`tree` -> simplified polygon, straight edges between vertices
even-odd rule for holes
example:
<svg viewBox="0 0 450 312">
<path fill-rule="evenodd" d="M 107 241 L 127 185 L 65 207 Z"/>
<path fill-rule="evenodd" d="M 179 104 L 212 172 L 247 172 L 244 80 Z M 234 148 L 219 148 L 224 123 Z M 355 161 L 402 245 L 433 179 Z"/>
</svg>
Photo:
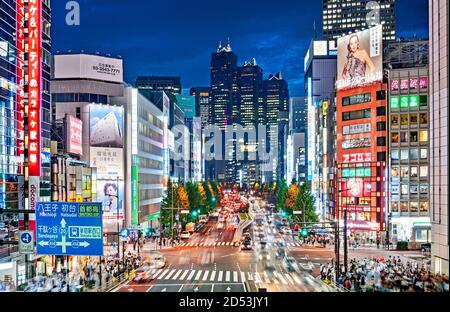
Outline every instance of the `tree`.
<svg viewBox="0 0 450 312">
<path fill-rule="evenodd" d="M 181 184 L 180 183 L 177 190 L 180 204 L 182 209 L 187 210 L 189 210 L 190 207 L 189 202 L 189 198 L 187 193 L 183 185 Z"/>
<path fill-rule="evenodd" d="M 299 192 L 299 190 L 297 185 L 294 181 L 290 186 L 288 192 L 285 205 L 287 209 L 289 214 L 291 214 L 292 211 L 294 206 L 294 203 Z"/>
<path fill-rule="evenodd" d="M 318 222 L 319 220 L 314 208 L 314 200 L 309 187 L 308 183 L 306 181 L 300 185 L 300 188 L 294 204 L 294 211 L 302 211 L 301 218 L 300 222 Z"/>
<path fill-rule="evenodd" d="M 285 181 L 283 180 L 278 183 L 278 184 L 276 196 L 276 211 L 284 210 L 285 208 L 286 192 L 287 194 L 288 189 Z"/>
<path fill-rule="evenodd" d="M 205 190 L 202 183 L 200 181 L 198 184 L 197 182 L 197 187 L 200 199 L 200 205 L 201 207 L 205 207 L 206 205 L 207 199 Z"/>
<path fill-rule="evenodd" d="M 162 201 L 161 206 L 161 221 L 162 225 L 166 227 L 169 231 L 173 228 L 172 224 L 172 220 L 173 214 L 172 208 L 179 208 L 179 200 L 177 188 L 176 184 L 169 180 L 168 182 L 167 189 Z"/>
</svg>

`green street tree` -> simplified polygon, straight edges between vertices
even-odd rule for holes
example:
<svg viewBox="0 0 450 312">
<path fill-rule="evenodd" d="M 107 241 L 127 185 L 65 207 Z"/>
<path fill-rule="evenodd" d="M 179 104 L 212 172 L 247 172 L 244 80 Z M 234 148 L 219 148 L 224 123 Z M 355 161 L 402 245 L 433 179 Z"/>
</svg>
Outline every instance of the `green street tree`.
<svg viewBox="0 0 450 312">
<path fill-rule="evenodd" d="M 294 215 L 297 221 L 302 222 L 317 222 L 320 220 L 315 212 L 313 196 L 312 196 L 310 188 L 306 181 L 300 185 L 298 193 L 294 203 L 293 210 L 302 212 L 302 214 L 298 214 Z"/>
<path fill-rule="evenodd" d="M 287 181 L 281 180 L 277 183 L 276 202 L 276 207 L 275 205 L 276 211 L 284 210 L 285 209 L 285 205 L 286 197 L 288 189 L 286 182 Z"/>
<path fill-rule="evenodd" d="M 178 188 L 176 184 L 169 180 L 168 183 L 167 189 L 164 195 L 161 206 L 161 220 L 162 224 L 166 227 L 166 232 L 168 231 L 169 235 L 171 235 L 171 230 L 173 229 L 172 218 L 172 208 L 178 208 L 180 204 L 178 196 Z M 175 222 L 175 217 L 173 217 L 173 222 Z M 174 213 L 175 216 L 175 210 Z"/>
</svg>

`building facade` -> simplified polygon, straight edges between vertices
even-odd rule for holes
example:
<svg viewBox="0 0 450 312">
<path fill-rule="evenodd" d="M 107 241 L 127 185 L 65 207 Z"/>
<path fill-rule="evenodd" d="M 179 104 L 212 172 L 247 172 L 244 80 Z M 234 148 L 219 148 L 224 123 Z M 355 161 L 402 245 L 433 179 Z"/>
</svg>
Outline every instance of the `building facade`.
<svg viewBox="0 0 450 312">
<path fill-rule="evenodd" d="M 377 2 L 368 0 L 323 0 L 323 28 L 323 37 L 329 39 L 335 39 L 345 34 L 352 33 L 367 28 L 376 24 L 383 23 L 383 40 L 387 41 L 396 39 L 395 0 L 382 0 Z"/>
<path fill-rule="evenodd" d="M 448 131 L 449 105 L 449 84 L 448 71 L 449 65 L 448 61 L 449 35 L 449 0 L 439 0 L 437 1 L 429 1 L 429 31 L 430 43 L 429 66 L 430 122 L 430 199 L 432 230 L 432 243 L 431 250 L 432 256 L 431 263 L 433 272 L 449 274 L 449 239 L 448 186 L 448 160 L 449 156 Z"/>
<path fill-rule="evenodd" d="M 136 79 L 136 87 L 141 90 L 156 91 L 164 91 L 168 93 L 181 94 L 182 89 L 181 85 L 181 81 L 180 77 L 162 76 L 141 76 Z"/>
<path fill-rule="evenodd" d="M 428 81 L 428 67 L 418 67 L 393 70 L 389 70 L 389 89 L 388 128 L 390 133 L 389 142 L 388 175 L 389 173 L 388 204 L 390 215 L 390 234 L 392 242 L 403 241 L 408 241 L 417 245 L 412 247 L 421 247 L 417 244 L 431 241 L 431 230 L 429 200 L 429 129 L 430 125 L 429 114 Z"/>
<path fill-rule="evenodd" d="M 211 123 L 212 117 L 212 109 L 210 103 L 210 87 L 192 87 L 190 90 L 190 95 L 195 97 L 195 105 L 196 117 L 200 117 L 201 119 L 202 128 L 206 127 L 206 125 Z"/>
</svg>

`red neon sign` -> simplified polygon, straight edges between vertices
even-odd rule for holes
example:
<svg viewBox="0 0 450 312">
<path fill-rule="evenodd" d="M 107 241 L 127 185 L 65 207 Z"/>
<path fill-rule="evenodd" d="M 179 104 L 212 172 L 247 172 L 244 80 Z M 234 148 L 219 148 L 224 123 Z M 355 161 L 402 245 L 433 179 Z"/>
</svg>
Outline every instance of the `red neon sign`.
<svg viewBox="0 0 450 312">
<path fill-rule="evenodd" d="M 24 23 L 24 0 L 18 0 L 16 4 L 16 30 L 17 36 L 16 40 L 17 56 L 17 68 L 16 72 L 18 88 L 16 97 L 17 101 L 17 105 L 16 109 L 17 113 L 17 145 L 18 155 L 21 160 L 18 171 L 18 175 L 23 175 L 23 169 L 24 145 L 24 116 L 25 112 L 24 99 L 24 79 L 25 75 L 24 64 L 24 50 L 25 46 Z"/>
<path fill-rule="evenodd" d="M 29 18 L 28 23 L 28 44 L 29 48 L 28 63 L 28 127 L 29 133 L 28 158 L 29 176 L 41 176 L 41 139 L 40 135 L 41 127 L 40 111 L 41 107 L 41 26 L 41 0 L 29 0 L 28 9 L 28 14 Z"/>
<path fill-rule="evenodd" d="M 371 162 L 372 160 L 372 154 L 370 153 L 356 153 L 352 154 L 344 154 L 343 157 L 343 163 L 347 163 L 366 162 Z"/>
</svg>

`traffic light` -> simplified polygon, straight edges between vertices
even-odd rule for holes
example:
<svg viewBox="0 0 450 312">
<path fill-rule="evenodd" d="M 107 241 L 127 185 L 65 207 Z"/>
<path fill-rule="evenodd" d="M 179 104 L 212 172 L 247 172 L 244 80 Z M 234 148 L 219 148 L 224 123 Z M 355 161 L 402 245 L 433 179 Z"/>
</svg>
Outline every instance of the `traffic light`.
<svg viewBox="0 0 450 312">
<path fill-rule="evenodd" d="M 301 230 L 301 234 L 303 237 L 307 237 L 309 233 L 308 234 L 308 230 L 304 228 L 304 229 Z"/>
<path fill-rule="evenodd" d="M 286 217 L 286 212 L 283 210 L 281 211 L 282 217 Z"/>
<path fill-rule="evenodd" d="M 198 208 L 197 213 L 200 214 L 201 210 L 199 209 Z"/>
<path fill-rule="evenodd" d="M 144 233 L 147 237 L 150 233 L 150 228 L 145 228 L 144 231 Z"/>
<path fill-rule="evenodd" d="M 212 199 L 211 199 L 214 204 L 216 201 L 216 197 L 212 197 Z"/>
<path fill-rule="evenodd" d="M 198 212 L 197 211 L 193 211 L 192 214 L 195 218 L 198 214 Z"/>
</svg>

